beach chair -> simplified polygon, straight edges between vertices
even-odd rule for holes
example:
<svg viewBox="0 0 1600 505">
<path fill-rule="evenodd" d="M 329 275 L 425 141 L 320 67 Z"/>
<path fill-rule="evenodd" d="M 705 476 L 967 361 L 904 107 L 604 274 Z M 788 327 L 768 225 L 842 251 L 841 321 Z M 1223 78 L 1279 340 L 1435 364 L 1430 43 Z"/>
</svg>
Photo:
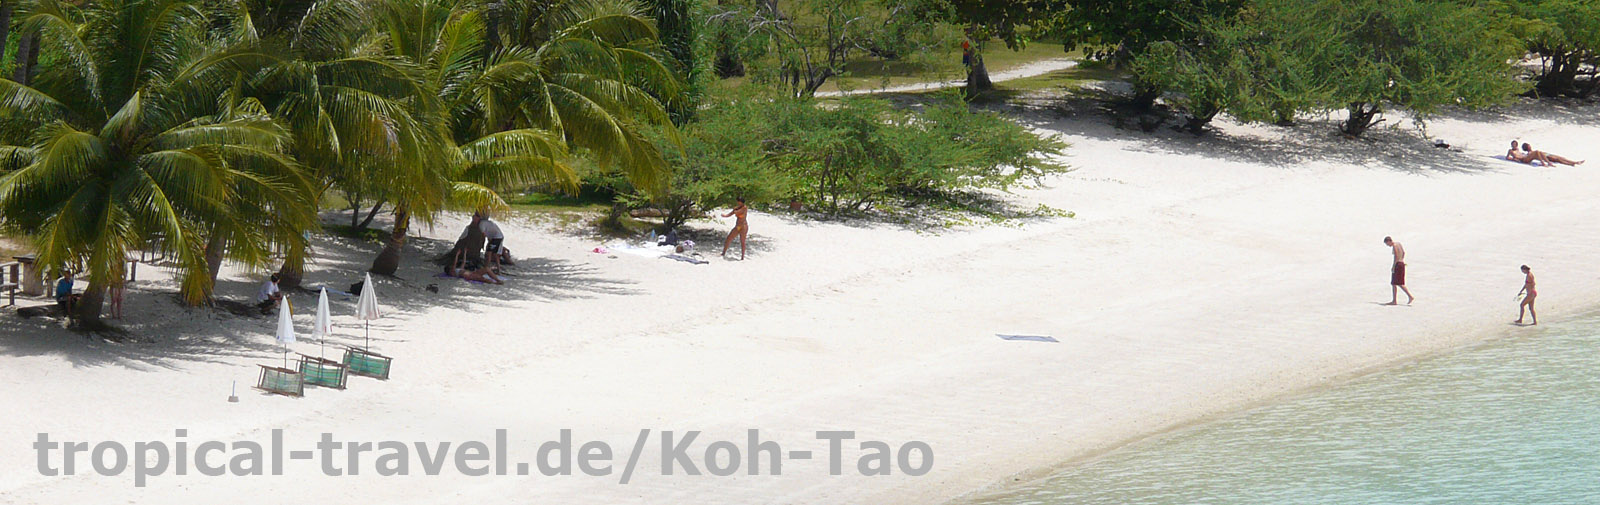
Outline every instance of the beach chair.
<svg viewBox="0 0 1600 505">
<path fill-rule="evenodd" d="M 303 377 L 305 383 L 322 387 L 328 387 L 342 390 L 346 388 L 347 374 L 348 369 L 344 364 L 337 361 L 300 354 L 301 358 L 299 365 L 299 372 Z"/>
<path fill-rule="evenodd" d="M 269 393 L 302 398 L 304 390 L 304 382 L 302 374 L 294 370 L 266 365 L 259 365 L 261 369 L 260 379 L 255 387 Z"/>
<path fill-rule="evenodd" d="M 346 350 L 343 361 L 348 370 L 348 374 L 387 380 L 390 374 L 392 358 L 376 353 L 364 348 L 349 346 Z"/>
</svg>

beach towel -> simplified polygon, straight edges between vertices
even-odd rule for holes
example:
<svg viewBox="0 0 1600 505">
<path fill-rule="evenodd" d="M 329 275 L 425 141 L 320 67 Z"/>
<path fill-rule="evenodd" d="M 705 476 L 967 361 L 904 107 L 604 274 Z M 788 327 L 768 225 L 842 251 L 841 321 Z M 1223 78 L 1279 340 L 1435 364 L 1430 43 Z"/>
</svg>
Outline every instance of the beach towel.
<svg viewBox="0 0 1600 505">
<path fill-rule="evenodd" d="M 1049 342 L 1060 342 L 1051 336 L 1033 335 L 1001 334 L 996 334 L 1000 339 L 1011 341 L 1026 341 Z"/>
<path fill-rule="evenodd" d="M 663 258 L 686 262 L 693 264 L 708 264 L 709 261 L 679 254 L 669 254 L 661 257 Z"/>
<path fill-rule="evenodd" d="M 1507 161 L 1520 164 L 1525 164 L 1536 167 L 1541 167 L 1545 165 L 1542 162 L 1537 160 L 1533 160 L 1527 163 L 1523 163 L 1515 160 L 1510 159 L 1503 155 L 1496 155 L 1492 157 L 1498 160 Z"/>
<path fill-rule="evenodd" d="M 632 255 L 650 258 L 658 258 L 666 255 L 675 252 L 675 248 L 668 246 L 648 246 L 644 247 L 627 244 L 614 244 L 607 247 L 614 252 L 619 252 Z"/>
</svg>

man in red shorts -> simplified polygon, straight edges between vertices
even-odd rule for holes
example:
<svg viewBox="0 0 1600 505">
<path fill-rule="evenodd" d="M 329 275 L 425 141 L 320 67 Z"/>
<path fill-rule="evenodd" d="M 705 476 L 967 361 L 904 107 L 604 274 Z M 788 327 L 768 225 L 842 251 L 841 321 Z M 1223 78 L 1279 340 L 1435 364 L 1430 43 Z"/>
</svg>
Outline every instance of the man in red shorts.
<svg viewBox="0 0 1600 505">
<path fill-rule="evenodd" d="M 1392 301 L 1387 305 L 1397 305 L 1398 292 L 1404 291 L 1408 298 L 1408 305 L 1414 301 L 1414 297 L 1409 291 L 1406 286 L 1405 277 L 1405 250 L 1399 243 L 1394 241 L 1391 237 L 1384 237 L 1384 244 L 1390 246 L 1393 254 L 1393 264 L 1391 278 Z"/>
</svg>

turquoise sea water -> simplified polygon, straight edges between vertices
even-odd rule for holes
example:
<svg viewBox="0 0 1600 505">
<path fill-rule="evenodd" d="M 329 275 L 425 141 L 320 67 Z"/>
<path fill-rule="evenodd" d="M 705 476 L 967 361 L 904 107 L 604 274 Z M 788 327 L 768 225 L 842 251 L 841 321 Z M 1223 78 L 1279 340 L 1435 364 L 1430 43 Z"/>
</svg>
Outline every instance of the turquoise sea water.
<svg viewBox="0 0 1600 505">
<path fill-rule="evenodd" d="M 1049 504 L 1053 505 L 1304 504 L 1600 504 L 1600 316 L 1567 322 L 1548 321 L 1515 337 L 1367 377 L 1353 382 L 1137 443 L 1038 482 L 979 502 L 989 505 Z"/>
</svg>

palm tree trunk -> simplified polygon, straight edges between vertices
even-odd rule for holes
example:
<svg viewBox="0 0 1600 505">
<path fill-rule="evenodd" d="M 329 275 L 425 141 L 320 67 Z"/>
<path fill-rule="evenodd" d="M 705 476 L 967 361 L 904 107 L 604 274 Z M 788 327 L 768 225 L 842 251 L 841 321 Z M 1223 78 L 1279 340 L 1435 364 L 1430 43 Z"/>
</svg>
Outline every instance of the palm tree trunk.
<svg viewBox="0 0 1600 505">
<path fill-rule="evenodd" d="M 219 273 L 225 250 L 225 246 L 222 235 L 213 228 L 203 252 L 203 258 L 206 264 L 206 276 L 201 282 L 184 282 L 180 289 L 184 303 L 190 306 L 199 306 L 209 304 L 213 297 L 217 278 Z"/>
<path fill-rule="evenodd" d="M 208 241 L 203 255 L 207 265 L 207 271 L 209 282 L 208 286 L 214 286 L 219 273 L 225 248 L 222 235 L 214 229 Z"/>
<path fill-rule="evenodd" d="M 483 58 L 487 61 L 493 57 L 495 53 L 499 51 L 502 45 L 500 33 L 500 18 L 504 7 L 502 2 L 491 2 L 485 6 L 484 14 L 485 32 L 486 40 L 483 46 Z"/>
<path fill-rule="evenodd" d="M 6 43 L 9 39 L 9 34 L 13 11 L 13 2 L 9 1 L 0 1 L 0 61 L 4 61 L 6 47 Z"/>
<path fill-rule="evenodd" d="M 374 261 L 369 271 L 376 274 L 393 276 L 397 272 L 403 247 L 405 243 L 409 225 L 409 213 L 405 207 L 401 206 L 395 209 L 395 223 L 389 241 Z"/>
<path fill-rule="evenodd" d="M 33 49 L 36 39 L 35 35 L 24 35 L 19 38 L 18 46 L 18 50 L 14 60 L 16 64 L 12 80 L 20 84 L 28 85 L 28 80 L 31 73 Z"/>
<path fill-rule="evenodd" d="M 366 230 L 376 216 L 381 210 L 385 202 L 383 200 L 379 200 L 371 210 L 361 222 L 355 225 L 355 230 Z"/>
<path fill-rule="evenodd" d="M 303 255 L 295 254 L 290 254 L 285 260 L 278 273 L 280 278 L 279 283 L 280 290 L 286 291 L 299 288 L 303 282 L 305 261 Z"/>
<path fill-rule="evenodd" d="M 105 292 L 105 287 L 91 281 L 81 295 L 76 306 L 74 315 L 79 327 L 86 329 L 94 329 L 101 326 L 101 316 Z"/>
</svg>

